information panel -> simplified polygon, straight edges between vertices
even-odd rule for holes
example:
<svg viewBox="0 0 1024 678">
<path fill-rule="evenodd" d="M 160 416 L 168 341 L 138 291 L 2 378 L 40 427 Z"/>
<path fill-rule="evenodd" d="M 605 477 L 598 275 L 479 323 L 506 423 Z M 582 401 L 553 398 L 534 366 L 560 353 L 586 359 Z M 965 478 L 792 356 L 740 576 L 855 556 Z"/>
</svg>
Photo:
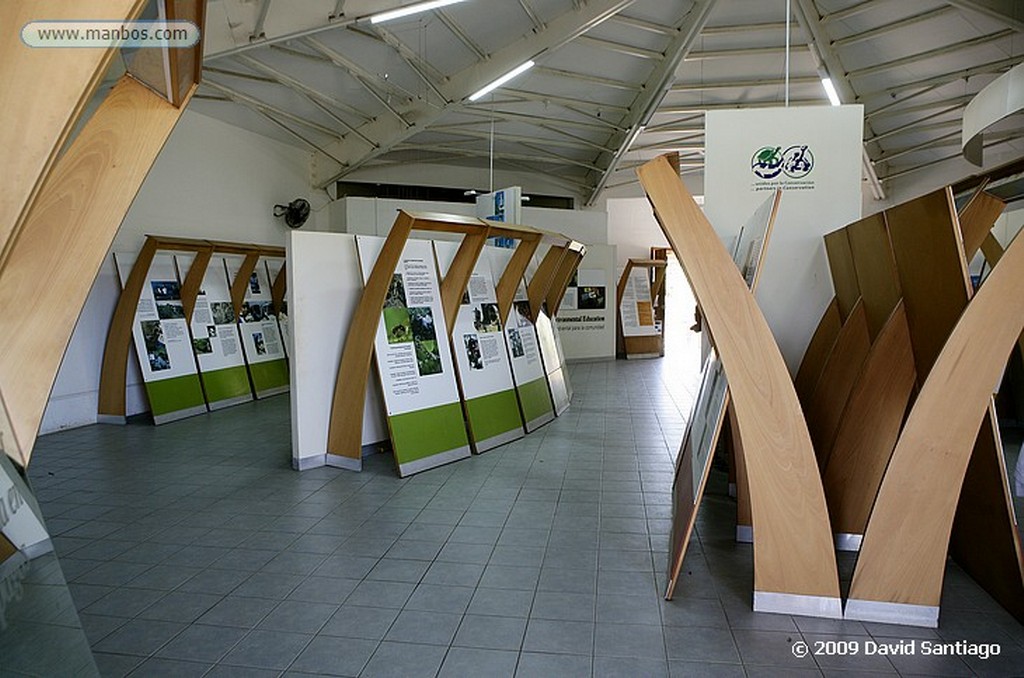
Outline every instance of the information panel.
<svg viewBox="0 0 1024 678">
<path fill-rule="evenodd" d="M 232 304 L 224 257 L 214 255 L 210 260 L 197 296 L 191 321 L 192 343 L 208 405 L 213 410 L 252 400 L 252 393 L 236 318 Z M 175 255 L 180 271 L 187 271 L 194 259 L 194 255 Z"/>
<path fill-rule="evenodd" d="M 207 408 L 195 362 L 190 334 L 181 300 L 180 284 L 173 256 L 168 254 L 159 254 L 154 257 L 141 292 L 133 324 L 133 340 L 154 422 L 160 424 L 205 412 Z M 114 255 L 122 287 L 134 263 L 135 256 Z"/>
<path fill-rule="evenodd" d="M 256 266 L 247 282 L 239 319 L 239 329 L 251 379 L 257 398 L 272 396 L 289 390 L 289 373 L 281 335 L 272 306 L 271 287 L 266 268 L 260 261 Z M 243 262 L 243 257 L 225 257 L 229 281 L 234 281 Z"/>
<path fill-rule="evenodd" d="M 628 277 L 619 306 L 623 335 L 627 337 L 634 336 L 657 336 L 660 332 L 655 322 L 648 268 L 637 266 L 632 268 Z"/>
<path fill-rule="evenodd" d="M 514 296 L 514 301 L 505 324 L 504 332 L 513 378 L 526 431 L 531 432 L 554 419 L 554 409 L 540 352 L 540 347 L 528 300 L 525 282 L 521 280 Z M 487 246 L 481 257 L 487 257 L 490 262 L 493 282 L 497 284 L 514 251 L 499 247 Z"/>
<path fill-rule="evenodd" d="M 451 342 L 463 394 L 467 421 L 475 451 L 480 453 L 524 436 L 524 430 L 512 376 L 489 258 L 481 256 L 477 261 L 468 283 L 454 325 Z M 436 241 L 434 246 L 441 275 L 445 276 L 458 250 L 458 242 Z"/>
<path fill-rule="evenodd" d="M 375 339 L 375 355 L 398 472 L 402 477 L 469 456 L 470 451 L 442 305 L 434 252 L 430 241 L 408 240 L 389 285 Z M 383 237 L 357 236 L 357 247 L 364 281 L 368 280 L 384 242 Z"/>
<path fill-rule="evenodd" d="M 291 331 L 288 313 L 288 292 L 285 279 L 281 277 L 286 260 L 276 257 L 268 257 L 262 260 L 266 267 L 269 280 L 271 284 L 272 296 L 279 285 L 285 290 L 276 310 L 276 317 L 282 338 L 282 343 L 286 357 L 291 357 Z"/>
</svg>

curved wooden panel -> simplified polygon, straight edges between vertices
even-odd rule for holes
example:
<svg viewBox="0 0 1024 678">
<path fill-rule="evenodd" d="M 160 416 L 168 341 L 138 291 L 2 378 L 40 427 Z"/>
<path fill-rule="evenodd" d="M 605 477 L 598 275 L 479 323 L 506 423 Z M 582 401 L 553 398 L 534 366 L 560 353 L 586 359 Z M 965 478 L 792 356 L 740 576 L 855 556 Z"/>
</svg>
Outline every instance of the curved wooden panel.
<svg viewBox="0 0 1024 678">
<path fill-rule="evenodd" d="M 806 407 L 815 387 L 819 380 L 826 361 L 831 352 L 842 326 L 842 321 L 839 311 L 838 300 L 834 297 L 824 312 L 806 350 L 794 381 L 796 392 L 801 403 Z"/>
<path fill-rule="evenodd" d="M 389 285 L 414 222 L 413 216 L 401 210 L 391 229 L 368 279 L 346 335 L 332 402 L 327 443 L 327 454 L 348 458 L 350 466 L 361 464 L 364 399 L 373 352 L 374 338 Z"/>
<path fill-rule="evenodd" d="M 26 464 L 60 362 L 89 289 L 123 217 L 182 112 L 127 76 L 117 84 L 54 167 L 39 194 L 0 275 L 0 308 L 4 309 L 4 322 L 0 324 L 0 382 L 23 456 L 22 465 Z M 123 414 L 124 378 L 120 382 L 120 410 Z M 127 340 L 120 369 L 127 365 Z"/>
<path fill-rule="evenodd" d="M 566 246 L 552 246 L 546 253 L 530 281 L 528 283 L 527 293 L 533 318 L 539 318 L 542 307 L 545 302 L 553 280 L 563 258 L 568 250 Z"/>
<path fill-rule="evenodd" d="M 806 407 L 807 427 L 813 442 L 819 464 L 823 468 L 827 461 L 849 397 L 870 349 L 871 343 L 868 331 L 864 304 L 858 300 L 840 331 L 834 346 L 825 364 L 820 378 Z"/>
<path fill-rule="evenodd" d="M 1002 200 L 984 191 L 978 191 L 958 214 L 963 241 L 963 245 L 967 262 L 971 261 L 989 235 L 994 225 L 1005 209 L 1006 203 Z"/>
<path fill-rule="evenodd" d="M 20 35 L 23 26 L 34 20 L 76 20 L 99 17 L 116 21 L 136 17 L 146 4 L 143 0 L 47 0 L 32 2 L 7 1 L 0 4 L 0 79 L 4 84 L 0 91 L 0 148 L 4 149 L 5 181 L 0 197 L 0 268 L 13 247 L 13 237 L 19 232 L 44 181 L 57 159 L 60 150 L 117 53 L 116 49 L 61 49 L 27 48 Z"/>
<path fill-rule="evenodd" d="M 729 379 L 730 391 L 744 449 L 753 518 L 757 526 L 754 536 L 754 568 L 755 610 L 792 609 L 791 605 L 802 604 L 804 612 L 833 617 L 839 614 L 839 590 L 835 556 L 824 497 L 809 435 L 805 427 L 791 378 L 768 326 L 742 276 L 712 228 L 664 157 L 656 158 L 638 169 L 639 178 L 653 205 L 655 214 L 685 271 L 704 314 Z"/>
<path fill-rule="evenodd" d="M 993 234 L 989 233 L 983 241 L 980 247 L 990 268 L 994 268 L 1001 258 L 1003 253 L 1003 248 Z"/>
<path fill-rule="evenodd" d="M 742 440 L 738 434 L 738 427 L 734 410 L 730 405 L 727 409 L 733 455 L 735 461 L 736 473 L 737 525 L 736 540 L 748 544 L 752 539 L 752 519 L 749 495 L 749 485 L 744 457 Z"/>
<path fill-rule="evenodd" d="M 585 250 L 569 248 L 566 253 L 556 273 L 552 278 L 552 282 L 546 297 L 549 313 L 552 318 L 556 317 L 569 283 L 576 272 L 585 254 Z"/>
<path fill-rule="evenodd" d="M 281 312 L 287 289 L 287 281 L 286 264 L 282 263 L 277 275 L 272 282 L 271 296 L 272 300 L 272 307 L 276 315 Z"/>
<path fill-rule="evenodd" d="M 926 379 L 934 362 L 968 302 L 971 289 L 951 191 L 948 187 L 886 210 L 886 217 L 904 300 L 914 353 L 919 383 Z"/>
<path fill-rule="evenodd" d="M 898 437 L 916 380 L 910 336 L 904 308 L 901 302 L 896 307 L 872 346 L 857 381 L 850 394 L 830 455 L 824 468 L 823 481 L 834 533 L 845 535 L 862 535 Z"/>
<path fill-rule="evenodd" d="M 520 241 L 500 278 L 496 288 L 496 294 L 501 322 L 506 323 L 513 303 L 515 294 L 522 281 L 527 267 L 540 243 L 540 236 L 538 234 L 529 237 L 525 237 Z"/>
<path fill-rule="evenodd" d="M 196 300 L 212 256 L 212 247 L 209 246 L 198 250 L 182 283 L 180 292 L 186 323 L 191 323 Z"/>
<path fill-rule="evenodd" d="M 470 233 L 465 235 L 448 270 L 441 284 L 440 290 L 443 309 L 448 329 L 449 340 L 454 328 L 462 297 L 465 291 L 474 268 L 486 242 L 487 234 L 486 227 L 478 233 Z"/>
<path fill-rule="evenodd" d="M 242 306 L 247 288 L 260 256 L 258 252 L 249 252 L 245 256 L 233 281 L 231 281 L 231 301 L 237 318 L 241 318 L 242 314 Z"/>
<path fill-rule="evenodd" d="M 957 501 L 982 420 L 991 407 L 991 392 L 1024 325 L 1024 239 L 1017 239 L 1006 251 L 1002 259 L 962 315 L 939 354 L 908 419 L 890 462 L 865 534 L 850 593 L 851 603 L 862 609 L 864 600 L 936 608 L 940 600 L 947 551 Z"/>
<path fill-rule="evenodd" d="M 850 224 L 846 229 L 861 296 L 864 304 L 869 335 L 873 341 L 879 334 L 902 297 L 896 265 L 883 212 Z"/>
<path fill-rule="evenodd" d="M 847 230 L 844 228 L 825 235 L 824 239 L 827 256 L 839 309 L 841 319 L 845 321 L 849 316 L 861 295 L 858 282 Z"/>
</svg>

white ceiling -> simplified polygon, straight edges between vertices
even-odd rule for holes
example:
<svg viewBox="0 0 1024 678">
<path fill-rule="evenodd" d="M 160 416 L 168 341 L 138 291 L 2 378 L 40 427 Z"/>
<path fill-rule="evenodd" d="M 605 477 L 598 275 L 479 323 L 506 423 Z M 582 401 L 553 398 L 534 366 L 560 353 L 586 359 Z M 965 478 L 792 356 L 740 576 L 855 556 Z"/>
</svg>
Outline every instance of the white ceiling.
<svg viewBox="0 0 1024 678">
<path fill-rule="evenodd" d="M 786 0 L 471 0 L 386 24 L 370 25 L 365 16 L 412 2 L 404 0 L 210 0 L 207 11 L 204 82 L 193 108 L 271 137 L 302 146 L 316 154 L 316 183 L 322 187 L 374 167 L 425 163 L 486 168 L 492 151 L 495 167 L 535 173 L 592 203 L 603 190 L 633 185 L 636 165 L 662 152 L 679 151 L 684 173 L 703 173 L 703 113 L 708 109 L 784 105 L 786 92 Z M 789 100 L 791 105 L 827 105 L 819 77 L 830 73 L 844 102 L 865 105 L 865 150 L 883 190 L 898 181 L 960 166 L 960 122 L 964 105 L 987 83 L 1024 59 L 1024 1 L 1003 0 L 790 0 Z M 986 135 L 987 160 L 1024 157 L 1024 119 L 1012 118 Z M 467 95 L 531 57 L 538 66 L 476 103 L 467 102 Z"/>
</svg>

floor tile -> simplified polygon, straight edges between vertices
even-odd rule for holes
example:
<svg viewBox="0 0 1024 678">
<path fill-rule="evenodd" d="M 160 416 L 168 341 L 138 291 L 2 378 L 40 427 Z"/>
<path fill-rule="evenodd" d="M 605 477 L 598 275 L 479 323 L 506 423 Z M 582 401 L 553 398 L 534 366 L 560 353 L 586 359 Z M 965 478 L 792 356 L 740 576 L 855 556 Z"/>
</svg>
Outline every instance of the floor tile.
<svg viewBox="0 0 1024 678">
<path fill-rule="evenodd" d="M 350 639 L 341 639 L 323 636 L 319 636 L 314 638 L 289 667 L 293 671 L 301 671 L 319 675 L 346 676 L 357 677 L 376 649 L 378 644 L 374 641 Z"/>
<path fill-rule="evenodd" d="M 551 678 L 555 676 L 559 678 L 590 678 L 592 674 L 592 661 L 590 656 L 559 654 L 551 654 L 528 652 L 522 652 L 520 657 L 515 676 L 519 678 Z"/>
<path fill-rule="evenodd" d="M 168 641 L 184 629 L 184 625 L 178 623 L 153 620 L 136 619 L 128 622 L 96 644 L 95 649 L 102 652 L 148 656 L 155 652 Z"/>
<path fill-rule="evenodd" d="M 527 622 L 526 618 L 466 614 L 462 620 L 454 640 L 454 646 L 494 649 L 519 650 L 522 645 Z"/>
<path fill-rule="evenodd" d="M 594 646 L 593 642 L 594 626 L 593 622 L 561 621 L 538 619 L 530 619 L 528 623 L 523 647 L 523 651 L 591 655 Z"/>
<path fill-rule="evenodd" d="M 518 657 L 518 652 L 500 650 L 458 647 L 453 647 L 448 651 L 437 678 L 464 678 L 470 676 L 477 678 L 512 678 L 515 674 Z"/>
<path fill-rule="evenodd" d="M 223 599 L 198 619 L 199 623 L 204 624 L 250 628 L 257 624 L 277 605 L 277 601 L 268 599 L 234 596 L 230 596 Z"/>
<path fill-rule="evenodd" d="M 394 608 L 387 608 L 365 607 L 346 604 L 341 606 L 338 610 L 320 631 L 320 635 L 340 636 L 363 639 L 378 640 L 383 638 L 399 614 L 399 610 Z"/>
<path fill-rule="evenodd" d="M 418 643 L 447 646 L 451 644 L 462 617 L 458 614 L 448 614 L 437 612 L 406 609 L 399 614 L 385 636 L 385 640 L 399 642 Z"/>
<path fill-rule="evenodd" d="M 430 678 L 436 675 L 446 654 L 446 648 L 441 646 L 423 645 L 385 641 L 381 643 L 361 674 L 366 678 Z"/>
<path fill-rule="evenodd" d="M 158 656 L 170 658 L 203 662 L 215 662 L 229 652 L 247 632 L 242 628 L 215 626 L 196 624 L 186 628 L 158 651 Z"/>
<path fill-rule="evenodd" d="M 316 633 L 338 610 L 339 606 L 334 604 L 287 600 L 282 602 L 267 615 L 258 625 L 260 629 L 295 632 L 300 633 Z"/>
<path fill-rule="evenodd" d="M 466 611 L 475 590 L 468 587 L 428 584 L 419 584 L 405 605 L 406 609 L 425 611 L 461 614 Z"/>
<path fill-rule="evenodd" d="M 234 647 L 220 662 L 227 664 L 250 667 L 282 670 L 287 668 L 312 639 L 311 635 L 257 629 L 251 632 L 239 641 Z"/>
</svg>

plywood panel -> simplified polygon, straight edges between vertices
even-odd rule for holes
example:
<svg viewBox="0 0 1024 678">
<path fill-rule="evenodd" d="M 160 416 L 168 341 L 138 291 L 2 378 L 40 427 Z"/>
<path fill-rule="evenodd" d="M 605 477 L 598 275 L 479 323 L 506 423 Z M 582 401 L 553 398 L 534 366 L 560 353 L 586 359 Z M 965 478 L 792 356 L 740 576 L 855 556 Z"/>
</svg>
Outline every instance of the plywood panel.
<svg viewBox="0 0 1024 678">
<path fill-rule="evenodd" d="M 946 340 L 968 302 L 970 285 L 951 191 L 947 187 L 885 211 L 908 319 L 919 383 L 926 379 Z"/>
<path fill-rule="evenodd" d="M 823 468 L 827 461 L 848 399 L 870 349 L 871 343 L 868 332 L 865 309 L 862 302 L 858 300 L 842 327 L 809 402 L 806 406 L 806 421 L 819 463 Z"/>
<path fill-rule="evenodd" d="M 699 302 L 729 379 L 730 390 L 744 447 L 755 533 L 754 591 L 756 609 L 769 609 L 790 599 L 787 594 L 811 596 L 819 605 L 815 611 L 823 615 L 837 615 L 839 594 L 837 570 L 825 502 L 812 447 L 789 373 L 767 324 L 745 282 L 715 232 L 663 156 L 643 165 L 638 171 L 643 186 L 654 207 L 655 214 L 682 265 Z"/>
<path fill-rule="evenodd" d="M 275 278 L 272 282 L 272 289 L 271 293 L 272 299 L 272 307 L 275 314 L 280 314 L 285 300 L 287 289 L 287 281 L 286 264 L 283 262 Z"/>
<path fill-rule="evenodd" d="M 582 250 L 570 248 L 566 252 L 553 278 L 546 297 L 546 301 L 550 317 L 555 318 L 569 283 L 580 264 L 584 255 Z"/>
<path fill-rule="evenodd" d="M 534 274 L 528 283 L 528 298 L 530 303 L 532 318 L 540 318 L 540 313 L 553 279 L 567 250 L 566 246 L 553 246 L 548 249 Z"/>
<path fill-rule="evenodd" d="M 123 217 L 182 112 L 130 78 L 121 78 L 49 175 L 0 274 L 0 305 L 5 319 L 0 325 L 0 379 L 17 438 L 26 464 L 60 362 L 91 284 Z"/>
<path fill-rule="evenodd" d="M 1005 202 L 997 197 L 983 191 L 978 191 L 961 211 L 959 215 L 959 221 L 963 238 L 963 245 L 967 262 L 971 261 L 989 235 L 993 226 L 1006 207 Z"/>
<path fill-rule="evenodd" d="M 797 394 L 801 403 L 806 407 L 819 380 L 826 361 L 831 352 L 842 326 L 842 321 L 839 311 L 838 300 L 834 297 L 823 314 L 806 350 L 794 381 Z"/>
<path fill-rule="evenodd" d="M 851 605 L 857 606 L 856 601 L 868 601 L 938 608 L 955 507 L 982 422 L 991 407 L 991 393 L 1024 326 L 1024 240 L 1020 238 L 1007 249 L 1001 261 L 960 318 L 934 363 L 898 442 L 869 521 L 851 587 Z"/>
<path fill-rule="evenodd" d="M 440 290 L 443 309 L 450 339 L 452 334 L 462 298 L 468 284 L 471 275 L 486 241 L 487 234 L 485 228 L 478 233 L 470 233 L 465 235 L 448 270 L 441 284 Z"/>
<path fill-rule="evenodd" d="M 884 215 L 879 213 L 850 224 L 846 229 L 861 296 L 864 304 L 869 335 L 872 340 L 876 338 L 891 315 L 902 295 Z"/>
<path fill-rule="evenodd" d="M 909 332 L 904 309 L 901 302 L 896 307 L 872 346 L 857 381 L 850 394 L 831 453 L 824 468 L 823 479 L 833 530 L 836 534 L 862 535 L 901 429 L 916 378 Z"/>
<path fill-rule="evenodd" d="M 187 323 L 191 323 L 196 301 L 202 286 L 202 282 L 208 268 L 212 253 L 212 247 L 204 247 L 198 251 L 191 261 L 190 266 L 181 286 L 181 299 Z"/>
<path fill-rule="evenodd" d="M 824 238 L 825 246 L 841 319 L 845 322 L 857 301 L 861 296 L 848 235 L 845 228 L 827 234 Z"/>
<path fill-rule="evenodd" d="M 24 25 L 33 20 L 75 20 L 100 17 L 116 21 L 136 17 L 146 3 L 142 0 L 47 0 L 31 2 L 8 1 L 0 3 L 0 107 L 0 144 L 4 158 L 4 189 L 0 194 L 0 268 L 14 244 L 8 242 L 21 228 L 31 205 L 75 124 L 117 53 L 116 49 L 59 49 L 29 48 L 22 40 L 20 33 Z"/>
<path fill-rule="evenodd" d="M 516 291 L 523 279 L 526 268 L 540 244 L 540 236 L 534 236 L 520 241 L 500 278 L 496 287 L 496 294 L 498 302 L 500 319 L 503 324 L 507 322 Z"/>
</svg>

